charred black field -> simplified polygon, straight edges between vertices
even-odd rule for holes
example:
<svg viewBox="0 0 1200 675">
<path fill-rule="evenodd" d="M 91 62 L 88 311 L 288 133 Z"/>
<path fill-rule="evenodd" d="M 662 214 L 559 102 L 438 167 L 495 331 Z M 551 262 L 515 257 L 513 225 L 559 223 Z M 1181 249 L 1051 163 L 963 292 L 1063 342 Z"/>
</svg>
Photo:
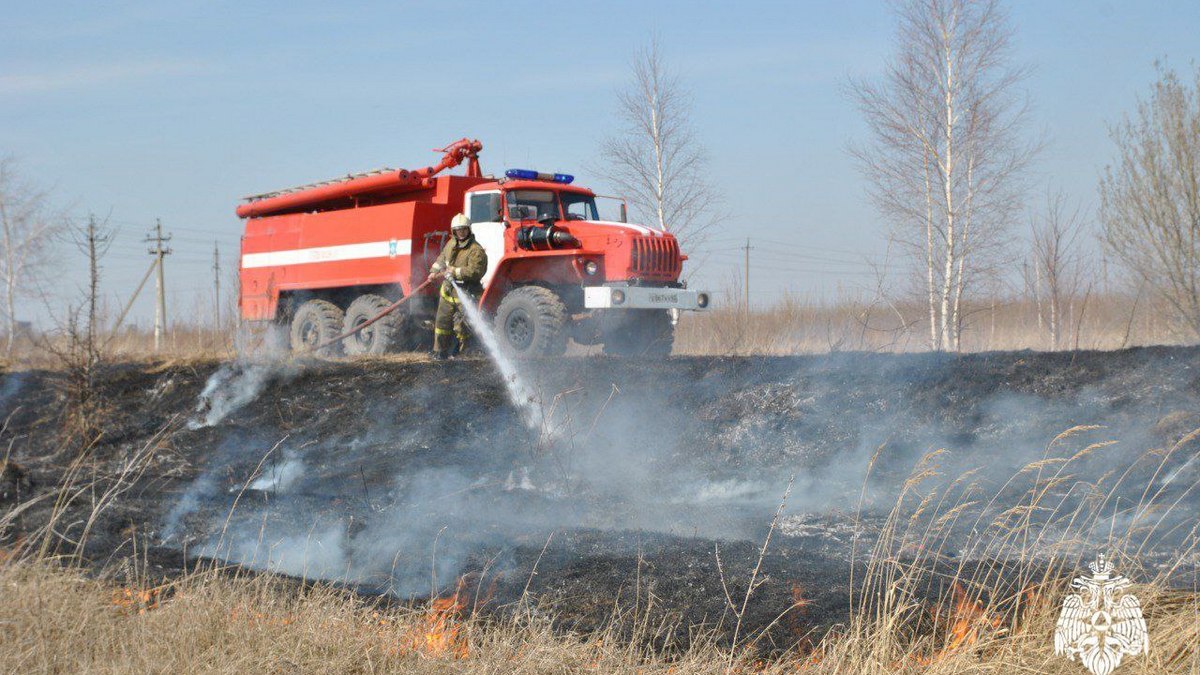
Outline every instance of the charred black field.
<svg viewBox="0 0 1200 675">
<path fill-rule="evenodd" d="M 912 523 L 907 504 L 938 493 L 945 504 L 972 504 L 938 535 L 938 564 L 951 569 L 1045 555 L 1087 557 L 1136 530 L 1144 573 L 1151 573 L 1194 545 L 1200 471 L 1188 433 L 1200 427 L 1200 348 L 1147 348 L 1113 352 L 886 355 L 858 353 L 805 357 L 679 357 L 663 360 L 586 358 L 519 363 L 518 382 L 507 382 L 490 361 L 273 361 L 113 366 L 99 385 L 105 420 L 101 436 L 87 448 L 87 480 L 118 489 L 94 525 L 85 523 L 96 498 L 70 504 L 55 537 L 84 544 L 85 557 L 99 570 L 136 553 L 156 576 L 179 574 L 192 560 L 215 559 L 302 578 L 328 580 L 402 600 L 467 588 L 482 606 L 499 612 L 526 594 L 553 609 L 564 629 L 589 630 L 633 610 L 689 626 L 731 626 L 730 604 L 741 606 L 752 573 L 757 581 L 743 623 L 783 641 L 846 621 L 848 599 L 864 567 L 883 556 L 916 556 L 932 539 L 894 537 L 895 545 L 880 546 L 896 519 Z M 7 372 L 0 387 L 9 459 L 0 486 L 0 508 L 16 513 L 10 539 L 46 524 L 77 454 L 58 442 L 64 407 L 57 372 Z M 1052 512 L 1036 515 L 1039 537 L 1016 545 L 993 526 L 994 516 L 1025 498 L 1030 463 L 1073 477 L 1048 487 L 1059 512 L 1088 512 L 1087 527 L 1067 530 Z"/>
</svg>

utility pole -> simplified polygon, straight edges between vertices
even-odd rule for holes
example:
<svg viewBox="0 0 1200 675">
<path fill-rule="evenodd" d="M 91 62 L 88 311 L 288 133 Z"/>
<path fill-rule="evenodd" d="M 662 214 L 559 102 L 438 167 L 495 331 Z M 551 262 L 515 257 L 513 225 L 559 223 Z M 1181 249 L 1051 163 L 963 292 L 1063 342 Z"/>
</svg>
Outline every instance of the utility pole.
<svg viewBox="0 0 1200 675">
<path fill-rule="evenodd" d="M 156 278 L 157 294 L 154 333 L 154 351 L 159 351 L 162 345 L 162 341 L 166 331 L 166 302 L 165 298 L 164 257 L 172 252 L 171 248 L 167 248 L 163 245 L 170 240 L 172 236 L 162 234 L 161 220 L 156 218 L 156 225 L 153 235 L 148 235 L 144 241 L 154 243 L 155 247 L 148 252 L 155 256 L 157 272 Z"/>
<path fill-rule="evenodd" d="M 87 243 L 89 263 L 89 280 L 87 340 L 88 358 L 91 359 L 96 342 L 95 338 L 99 281 L 96 221 L 94 215 L 89 214 L 87 229 Z"/>
<path fill-rule="evenodd" d="M 749 315 L 750 311 L 750 252 L 751 248 L 750 239 L 748 236 L 744 249 L 744 298 L 746 314 Z"/>
<path fill-rule="evenodd" d="M 221 305 L 220 282 L 220 269 L 219 246 L 218 242 L 214 240 L 213 259 L 213 263 L 212 267 L 214 275 L 214 297 L 215 329 L 218 335 L 221 333 Z"/>
</svg>

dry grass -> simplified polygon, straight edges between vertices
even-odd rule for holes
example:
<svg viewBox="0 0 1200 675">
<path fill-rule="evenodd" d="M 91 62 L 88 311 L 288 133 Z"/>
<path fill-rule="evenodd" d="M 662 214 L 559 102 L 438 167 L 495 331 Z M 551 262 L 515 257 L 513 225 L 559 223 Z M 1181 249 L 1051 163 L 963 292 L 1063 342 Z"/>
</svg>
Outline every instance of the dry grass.
<svg viewBox="0 0 1200 675">
<path fill-rule="evenodd" d="M 684 653 L 660 654 L 635 641 L 619 640 L 611 630 L 576 636 L 554 631 L 542 613 L 516 611 L 502 618 L 471 615 L 469 609 L 383 607 L 320 584 L 303 588 L 268 577 L 235 577 L 206 570 L 159 586 L 144 580 L 122 586 L 89 578 L 77 570 L 27 560 L 0 564 L 0 644 L 0 668 L 5 672 L 272 672 L 715 673 L 1012 673 L 1081 673 L 1081 667 L 1051 653 L 1053 628 L 1061 586 L 1045 586 L 1016 613 L 999 611 L 990 603 L 964 596 L 956 613 L 939 625 L 938 633 L 923 637 L 912 635 L 914 610 L 897 606 L 890 615 L 858 614 L 846 629 L 816 646 L 764 660 L 745 649 L 732 656 L 703 637 Z M 1194 673 L 1199 666 L 1195 598 L 1144 586 L 1136 589 L 1148 612 L 1152 649 L 1150 655 L 1127 659 L 1120 673 Z"/>
<path fill-rule="evenodd" d="M 676 330 L 675 355 L 782 355 L 852 351 L 907 352 L 928 350 L 927 312 L 918 304 L 867 303 L 848 297 L 831 302 L 813 301 L 787 295 L 773 306 L 753 308 L 749 313 L 737 303 L 718 303 L 718 309 L 702 314 L 684 313 Z M 1195 338 L 1177 321 L 1172 320 L 1169 308 L 1147 296 L 1114 292 L 1076 297 L 1066 303 L 1058 349 L 1114 350 L 1134 346 L 1195 343 Z M 103 357 L 111 363 L 152 359 L 167 361 L 224 360 L 267 344 L 259 331 L 244 326 L 218 331 L 208 326 L 179 324 L 172 327 L 160 350 L 154 351 L 152 332 L 130 328 L 105 339 Z M 1047 322 L 1038 320 L 1038 307 L 1032 300 L 996 298 L 965 308 L 961 352 L 1032 349 L 1054 350 Z M 54 338 L 23 336 L 11 361 L 21 367 L 59 367 L 46 348 L 45 340 Z M 574 346 L 571 354 L 599 353 L 599 348 Z M 400 360 L 424 358 L 420 351 L 394 355 Z M 286 339 L 279 334 L 271 339 L 280 344 Z"/>
<path fill-rule="evenodd" d="M 772 306 L 746 312 L 745 307 L 725 305 L 705 314 L 684 313 L 677 330 L 675 354 L 788 354 L 851 351 L 907 352 L 928 350 L 927 316 L 920 305 L 871 304 L 849 299 L 831 303 L 810 301 L 788 296 Z M 1146 298 L 1113 293 L 1076 298 L 1068 306 L 1058 348 L 1109 350 L 1141 345 L 1193 343 L 1195 339 L 1170 318 L 1166 308 Z M 1037 307 L 1031 300 L 998 298 L 966 308 L 962 352 L 1029 349 L 1048 350 L 1054 349 L 1046 322 L 1039 323 Z"/>
</svg>

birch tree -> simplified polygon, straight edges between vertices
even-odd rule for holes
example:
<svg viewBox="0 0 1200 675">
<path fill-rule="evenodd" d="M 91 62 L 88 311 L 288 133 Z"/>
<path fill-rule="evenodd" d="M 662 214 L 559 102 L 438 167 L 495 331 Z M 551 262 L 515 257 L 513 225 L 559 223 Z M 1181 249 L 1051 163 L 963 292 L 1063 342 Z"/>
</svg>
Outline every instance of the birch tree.
<svg viewBox="0 0 1200 675">
<path fill-rule="evenodd" d="M 0 305 L 6 331 L 5 354 L 11 356 L 17 332 L 17 307 L 19 300 L 37 287 L 37 282 L 51 259 L 55 238 L 62 226 L 62 220 L 50 212 L 47 194 L 25 183 L 18 173 L 16 162 L 9 158 L 0 158 L 0 291 L 3 295 Z"/>
<path fill-rule="evenodd" d="M 1009 224 L 1020 207 L 1026 184 L 1023 172 L 1038 147 L 1022 139 L 1027 110 L 1017 90 L 1026 70 L 1012 65 L 1011 48 L 1012 28 L 997 0 L 906 0 L 897 6 L 898 29 L 895 53 L 878 81 L 852 81 L 850 91 L 866 120 L 871 137 L 868 143 L 851 146 L 878 210 L 892 224 L 895 240 L 907 246 L 920 272 L 918 285 L 928 306 L 928 344 L 933 350 L 959 349 L 966 296 L 1006 263 Z"/>
<path fill-rule="evenodd" d="M 1117 159 L 1100 180 L 1100 218 L 1107 250 L 1171 306 L 1182 324 L 1195 336 L 1200 336 L 1200 66 L 1195 69 L 1190 83 L 1168 68 L 1160 66 L 1158 79 L 1148 99 L 1140 102 L 1134 115 L 1127 118 L 1110 132 L 1117 147 Z"/>
<path fill-rule="evenodd" d="M 1063 329 L 1068 317 L 1068 308 L 1084 287 L 1086 269 L 1082 248 L 1082 238 L 1085 228 L 1083 214 L 1078 207 L 1070 208 L 1062 192 L 1047 193 L 1045 202 L 1040 211 L 1030 217 L 1030 253 L 1025 267 L 1026 285 L 1032 293 L 1038 313 L 1038 325 L 1047 331 L 1050 347 L 1056 350 L 1062 346 Z"/>
<path fill-rule="evenodd" d="M 713 223 L 716 194 L 708 178 L 707 155 L 691 124 L 692 101 L 678 75 L 667 66 L 656 40 L 652 40 L 646 47 L 638 51 L 631 64 L 632 80 L 626 89 L 618 92 L 615 115 L 622 127 L 619 132 L 603 141 L 599 154 L 601 163 L 596 171 L 628 200 L 635 216 L 643 222 L 673 233 L 683 241 L 695 244 Z"/>
</svg>

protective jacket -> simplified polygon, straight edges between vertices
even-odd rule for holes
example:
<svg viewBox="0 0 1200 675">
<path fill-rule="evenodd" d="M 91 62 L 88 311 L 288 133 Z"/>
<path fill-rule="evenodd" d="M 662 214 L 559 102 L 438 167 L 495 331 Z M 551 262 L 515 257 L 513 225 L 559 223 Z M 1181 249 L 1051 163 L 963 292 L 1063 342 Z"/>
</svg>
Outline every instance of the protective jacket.
<svg viewBox="0 0 1200 675">
<path fill-rule="evenodd" d="M 453 295 L 453 289 L 450 279 L 451 274 L 460 287 L 477 297 L 482 291 L 482 279 L 487 269 L 487 255 L 482 247 L 472 235 L 461 242 L 452 237 L 445 244 L 437 259 L 444 269 L 449 268 L 451 272 L 442 284 L 442 295 Z"/>
<path fill-rule="evenodd" d="M 473 298 L 478 298 L 482 291 L 482 280 L 487 268 L 487 255 L 473 235 L 460 242 L 453 238 L 446 243 L 435 263 L 439 269 L 446 270 L 446 276 L 440 290 L 440 297 L 435 317 L 433 348 L 436 356 L 444 357 L 451 348 L 451 337 L 455 340 L 453 350 L 460 353 L 466 346 L 468 338 L 467 324 L 461 301 L 452 284 L 456 281 L 461 289 Z"/>
</svg>

